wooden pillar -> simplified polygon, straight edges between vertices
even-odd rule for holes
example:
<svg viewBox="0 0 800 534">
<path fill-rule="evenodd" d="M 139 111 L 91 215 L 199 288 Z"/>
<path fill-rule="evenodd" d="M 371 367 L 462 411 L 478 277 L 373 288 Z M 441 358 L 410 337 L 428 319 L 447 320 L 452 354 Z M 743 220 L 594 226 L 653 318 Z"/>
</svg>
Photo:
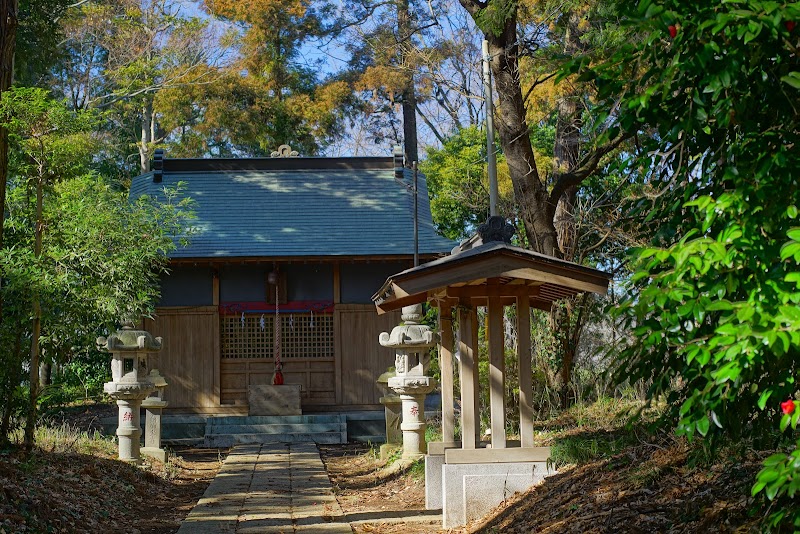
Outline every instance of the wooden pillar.
<svg viewBox="0 0 800 534">
<path fill-rule="evenodd" d="M 333 264 L 333 300 L 334 304 L 339 304 L 341 301 L 341 285 L 340 268 L 340 264 L 337 262 Z"/>
<path fill-rule="evenodd" d="M 489 377 L 490 399 L 491 433 L 492 448 L 506 448 L 505 417 L 505 401 L 504 397 L 505 375 L 504 341 L 503 320 L 503 307 L 500 297 L 494 296 L 488 298 L 488 327 L 487 331 L 489 355 Z"/>
<path fill-rule="evenodd" d="M 459 345 L 460 361 L 462 444 L 463 449 L 477 449 L 479 433 L 479 409 L 478 386 L 477 316 L 471 303 L 462 301 L 458 309 L 459 327 Z"/>
<path fill-rule="evenodd" d="M 517 296 L 517 338 L 518 346 L 517 353 L 519 373 L 520 392 L 519 394 L 521 447 L 533 447 L 533 420 L 532 397 L 531 350 L 530 325 L 530 306 L 529 295 Z"/>
<path fill-rule="evenodd" d="M 212 274 L 212 304 L 215 306 L 219 306 L 220 292 L 220 277 L 218 269 L 213 269 Z"/>
<path fill-rule="evenodd" d="M 439 350 L 439 362 L 441 374 L 442 408 L 442 442 L 454 442 L 454 399 L 453 384 L 454 380 L 453 357 L 453 348 L 454 342 L 453 337 L 451 304 L 448 300 L 438 302 L 439 314 L 440 339 Z"/>
</svg>

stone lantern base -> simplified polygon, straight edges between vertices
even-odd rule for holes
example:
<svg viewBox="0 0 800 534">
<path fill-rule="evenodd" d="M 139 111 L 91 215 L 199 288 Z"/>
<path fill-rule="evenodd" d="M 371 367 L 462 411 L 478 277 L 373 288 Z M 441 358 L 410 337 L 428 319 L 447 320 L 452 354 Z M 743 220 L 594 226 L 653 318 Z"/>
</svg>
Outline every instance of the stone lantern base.
<svg viewBox="0 0 800 534">
<path fill-rule="evenodd" d="M 402 407 L 402 422 L 400 426 L 403 434 L 403 453 L 402 458 L 408 460 L 415 460 L 423 457 L 427 451 L 427 444 L 425 439 L 426 423 L 424 409 L 425 396 L 437 386 L 436 380 L 426 376 L 405 376 L 403 377 L 393 377 L 389 379 L 388 386 L 400 396 Z"/>
<path fill-rule="evenodd" d="M 155 386 L 149 382 L 125 383 L 107 382 L 104 386 L 104 391 L 116 400 L 119 410 L 118 428 L 116 432 L 119 448 L 119 460 L 136 463 L 140 460 L 140 439 L 141 435 L 140 416 L 140 407 L 145 397 L 155 390 Z"/>
</svg>

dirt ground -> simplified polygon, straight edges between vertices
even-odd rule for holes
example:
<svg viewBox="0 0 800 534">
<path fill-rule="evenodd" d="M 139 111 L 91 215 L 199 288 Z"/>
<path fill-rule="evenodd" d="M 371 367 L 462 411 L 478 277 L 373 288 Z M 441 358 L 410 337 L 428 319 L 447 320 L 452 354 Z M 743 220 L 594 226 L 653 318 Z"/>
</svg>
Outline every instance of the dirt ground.
<svg viewBox="0 0 800 534">
<path fill-rule="evenodd" d="M 339 504 L 356 533 L 368 533 L 377 532 L 389 534 L 437 533 L 446 531 L 441 529 L 441 514 L 425 511 L 424 470 L 421 463 L 400 472 L 387 475 L 387 463 L 378 459 L 376 451 L 364 444 L 352 443 L 339 446 L 320 446 L 320 451 Z"/>
<path fill-rule="evenodd" d="M 442 530 L 440 513 L 425 511 L 423 468 L 419 463 L 398 471 L 396 462 L 379 461 L 375 450 L 363 444 L 319 446 L 340 507 L 356 533 L 415 534 L 517 533 L 714 532 L 758 532 L 758 504 L 749 496 L 749 487 L 767 452 L 750 451 L 734 460 L 723 455 L 716 459 L 697 457 L 698 449 L 673 436 L 643 437 L 612 455 L 578 465 L 566 465 L 537 488 L 511 498 L 487 517 L 461 529 Z M 102 406 L 69 412 L 51 421 L 52 428 L 29 456 L 16 449 L 0 451 L 0 534 L 42 532 L 126 532 L 146 534 L 173 533 L 204 492 L 223 462 L 228 451 L 213 449 L 178 449 L 166 464 L 148 460 L 139 467 L 116 461 L 116 446 L 110 436 L 77 434 L 76 427 L 93 431 L 99 424 L 99 419 L 114 413 L 115 407 Z M 586 434 L 587 438 L 608 432 L 590 425 L 579 429 L 572 420 L 552 436 Z"/>
<path fill-rule="evenodd" d="M 99 434 L 99 419 L 114 414 L 114 406 L 96 405 L 68 411 L 50 418 L 47 431 L 39 431 L 37 448 L 29 455 L 17 448 L 0 451 L 0 534 L 23 532 L 71 533 L 76 532 L 123 532 L 147 534 L 161 534 L 174 533 L 218 471 L 227 452 L 214 449 L 179 449 L 174 451 L 166 464 L 146 459 L 141 466 L 132 466 L 116 460 L 116 446 L 111 438 Z"/>
</svg>

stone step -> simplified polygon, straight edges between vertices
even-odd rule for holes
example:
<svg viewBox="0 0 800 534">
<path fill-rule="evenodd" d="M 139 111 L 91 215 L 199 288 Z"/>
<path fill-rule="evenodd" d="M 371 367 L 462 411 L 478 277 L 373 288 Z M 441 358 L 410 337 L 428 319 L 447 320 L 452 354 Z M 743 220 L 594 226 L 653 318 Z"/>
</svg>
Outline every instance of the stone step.
<svg viewBox="0 0 800 534">
<path fill-rule="evenodd" d="M 229 447 L 236 444 L 255 443 L 302 443 L 337 444 L 346 443 L 346 432 L 329 432 L 325 433 L 277 433 L 273 434 L 255 433 L 219 434 L 221 433 L 209 434 L 205 435 L 205 447 L 211 448 L 224 447 Z"/>
<path fill-rule="evenodd" d="M 272 416 L 221 416 L 209 417 L 206 422 L 209 425 L 216 427 L 230 425 L 251 425 L 274 424 L 295 424 L 318 423 L 346 423 L 346 417 L 342 414 L 321 414 L 319 415 Z"/>
<path fill-rule="evenodd" d="M 205 441 L 203 437 L 192 437 L 190 438 L 162 438 L 162 445 L 168 445 L 172 447 L 192 447 L 203 446 Z"/>
<path fill-rule="evenodd" d="M 346 423 L 336 422 L 331 423 L 299 423 L 277 424 L 249 424 L 213 426 L 209 434 L 287 434 L 301 433 L 306 434 L 340 432 L 346 432 L 347 428 Z"/>
<path fill-rule="evenodd" d="M 349 438 L 350 440 L 359 442 L 363 443 L 376 444 L 383 444 L 386 440 L 386 436 L 383 434 L 375 434 L 373 435 L 350 435 Z"/>
</svg>

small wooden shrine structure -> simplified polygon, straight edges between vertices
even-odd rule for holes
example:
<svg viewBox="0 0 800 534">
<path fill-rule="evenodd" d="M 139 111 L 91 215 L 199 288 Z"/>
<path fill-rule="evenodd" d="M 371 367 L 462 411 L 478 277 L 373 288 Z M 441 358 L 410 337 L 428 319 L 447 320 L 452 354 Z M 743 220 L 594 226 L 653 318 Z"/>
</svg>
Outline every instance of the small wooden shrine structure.
<svg viewBox="0 0 800 534">
<path fill-rule="evenodd" d="M 455 250 L 450 255 L 390 276 L 373 298 L 379 314 L 427 300 L 438 307 L 441 338 L 439 353 L 441 374 L 443 443 L 429 443 L 429 454 L 443 456 L 444 468 L 449 464 L 505 464 L 519 462 L 546 462 L 549 456 L 549 447 L 535 447 L 533 442 L 532 377 L 531 368 L 530 307 L 549 310 L 555 301 L 583 292 L 606 293 L 611 276 L 603 272 L 510 245 L 513 227 L 500 217 L 493 217 L 479 229 L 478 236 Z M 504 306 L 516 305 L 518 360 L 520 383 L 520 444 L 510 443 L 506 436 L 504 332 L 503 324 Z M 487 306 L 491 437 L 491 444 L 480 444 L 477 310 L 479 306 Z M 453 309 L 458 321 L 458 345 L 461 398 L 461 442 L 454 441 L 454 368 Z M 448 521 L 448 504 L 444 506 L 445 528 L 464 523 L 467 503 L 459 503 L 461 518 Z M 441 507 L 441 500 L 427 499 L 429 508 Z M 426 468 L 426 489 L 429 484 L 429 472 Z M 448 491 L 446 472 L 443 491 Z M 490 497 L 483 502 L 493 502 Z"/>
</svg>

